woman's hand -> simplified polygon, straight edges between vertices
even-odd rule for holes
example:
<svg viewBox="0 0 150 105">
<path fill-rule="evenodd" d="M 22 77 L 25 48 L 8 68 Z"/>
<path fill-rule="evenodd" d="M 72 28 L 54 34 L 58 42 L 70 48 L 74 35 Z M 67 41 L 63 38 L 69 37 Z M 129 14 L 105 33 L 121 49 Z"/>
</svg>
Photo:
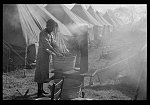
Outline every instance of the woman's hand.
<svg viewBox="0 0 150 105">
<path fill-rule="evenodd" d="M 50 54 L 57 55 L 55 53 L 48 49 L 45 50 Z"/>
<path fill-rule="evenodd" d="M 63 57 L 64 55 L 60 53 L 57 53 L 57 56 L 59 56 Z"/>
</svg>

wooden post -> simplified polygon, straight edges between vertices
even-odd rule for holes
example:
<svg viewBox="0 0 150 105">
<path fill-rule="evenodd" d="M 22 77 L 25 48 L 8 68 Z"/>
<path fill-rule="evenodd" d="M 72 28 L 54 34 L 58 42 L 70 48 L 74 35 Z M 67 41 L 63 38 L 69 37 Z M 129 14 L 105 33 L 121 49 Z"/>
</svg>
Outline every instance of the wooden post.
<svg viewBox="0 0 150 105">
<path fill-rule="evenodd" d="M 24 79 L 26 77 L 26 73 L 27 63 L 27 50 L 28 46 L 26 46 L 25 55 L 25 64 L 24 68 L 23 77 Z"/>
<path fill-rule="evenodd" d="M 93 28 L 94 34 L 94 40 L 98 40 L 97 39 L 99 35 L 99 28 L 98 30 L 99 27 L 98 26 L 94 26 L 94 30 Z"/>
<path fill-rule="evenodd" d="M 80 46 L 80 51 L 81 55 L 80 62 L 80 73 L 84 73 L 88 72 L 88 32 L 84 32 L 84 34 L 80 36 L 82 40 L 81 39 Z"/>
</svg>

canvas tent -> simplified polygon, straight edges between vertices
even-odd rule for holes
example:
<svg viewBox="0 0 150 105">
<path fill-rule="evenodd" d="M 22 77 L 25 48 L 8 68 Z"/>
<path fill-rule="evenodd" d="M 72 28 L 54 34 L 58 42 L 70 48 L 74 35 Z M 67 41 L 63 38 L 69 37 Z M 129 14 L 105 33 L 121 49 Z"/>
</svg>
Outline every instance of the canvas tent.
<svg viewBox="0 0 150 105">
<path fill-rule="evenodd" d="M 68 9 L 65 5 L 61 4 L 47 4 L 49 5 L 45 6 L 46 10 L 50 13 L 56 18 L 64 24 L 70 31 L 70 32 L 73 32 L 71 33 L 75 35 L 74 32 L 74 31 L 71 30 L 73 29 L 69 27 L 72 27 L 79 24 L 85 24 L 90 27 L 87 28 L 89 28 L 93 26 L 93 25 L 87 22 L 78 16 Z"/>
<path fill-rule="evenodd" d="M 46 9 L 47 10 L 55 17 L 61 22 L 65 25 L 67 25 L 71 23 L 82 23 L 80 24 L 84 23 L 88 23 L 87 22 L 80 19 L 66 7 L 62 4 L 49 4 L 45 7 Z"/>
<path fill-rule="evenodd" d="M 18 7 L 14 4 L 4 4 L 3 7 L 3 39 L 10 44 L 22 47 L 25 47 L 26 45 L 25 38 L 21 35 L 23 34 L 22 32 L 21 25 L 19 20 L 19 16 L 17 8 Z"/>
<path fill-rule="evenodd" d="M 50 4 L 45 7 L 45 8 L 54 16 L 59 20 L 65 25 L 69 28 L 67 29 L 70 29 L 70 26 L 73 24 L 79 24 L 77 23 L 82 24 L 87 24 L 89 27 L 88 26 L 89 30 L 88 28 L 89 34 L 89 39 L 93 39 L 94 38 L 93 35 L 92 29 L 93 25 L 80 17 L 76 14 L 74 13 L 65 6 L 62 4 Z M 60 13 L 57 11 L 61 11 Z"/>
<path fill-rule="evenodd" d="M 102 24 L 98 23 L 98 21 L 91 16 L 89 12 L 88 14 L 88 11 L 84 9 L 82 5 L 78 4 L 75 4 L 73 8 L 72 7 L 71 11 L 86 21 L 94 25 L 101 26 L 102 28 Z"/>
<path fill-rule="evenodd" d="M 111 31 L 113 27 L 105 18 L 104 20 L 103 14 L 97 11 L 96 12 L 96 13 L 103 22 L 109 27 L 110 27 L 110 29 Z"/>
<path fill-rule="evenodd" d="M 71 31 L 70 28 L 71 26 L 77 24 L 75 25 L 80 24 L 85 24 L 89 26 L 89 28 L 94 26 L 93 25 L 84 20 L 78 16 L 68 9 L 65 5 L 61 4 L 47 4 L 49 5 L 45 6 L 46 10 L 50 13 L 56 18 L 60 21 L 66 26 L 68 27 L 68 28 L 72 33 L 72 29 Z M 73 32 L 72 34 L 74 34 Z"/>
<path fill-rule="evenodd" d="M 75 14 L 79 16 L 79 17 L 92 24 L 93 26 L 94 24 L 93 30 L 92 31 L 94 35 L 93 34 L 94 38 L 92 39 L 96 40 L 99 38 L 97 37 L 101 35 L 99 34 L 102 34 L 102 31 L 101 31 L 103 27 L 100 23 L 97 23 L 99 22 L 95 19 L 93 19 L 95 18 L 91 16 L 89 12 L 88 14 L 88 11 L 83 8 L 83 6 L 78 4 L 79 5 L 75 4 L 73 8 L 70 10 Z"/>
<path fill-rule="evenodd" d="M 115 29 L 116 24 L 112 18 L 111 18 L 110 14 L 106 11 L 107 12 L 103 15 L 104 19 L 106 19 Z"/>
<path fill-rule="evenodd" d="M 93 16 L 102 26 L 107 25 L 100 19 L 99 18 L 92 7 L 93 6 L 89 6 L 90 7 L 86 10 L 92 15 L 90 16 Z"/>
<path fill-rule="evenodd" d="M 112 32 L 113 30 L 113 26 L 105 19 L 104 19 L 102 15 L 97 12 L 99 11 L 96 11 L 96 13 L 99 17 L 102 21 L 103 19 L 103 21 L 106 25 L 104 34 L 105 33 L 106 34 Z"/>
<path fill-rule="evenodd" d="M 115 22 L 117 27 L 121 26 L 123 23 L 124 22 L 120 21 L 122 20 L 116 17 L 114 12 L 111 10 L 109 10 L 107 11 L 110 16 L 114 21 Z"/>
<path fill-rule="evenodd" d="M 87 10 L 99 23 L 103 25 L 103 34 L 101 35 L 103 35 L 110 32 L 111 25 L 109 24 L 107 24 L 109 23 L 103 20 L 105 19 L 101 20 L 103 19 L 99 17 L 97 13 L 96 15 L 96 13 L 92 7 L 93 6 L 89 6 L 89 8 Z"/>
<path fill-rule="evenodd" d="M 96 11 L 102 16 L 105 14 L 99 11 Z"/>
<path fill-rule="evenodd" d="M 19 15 L 17 8 L 17 5 L 13 4 L 4 4 L 3 7 L 3 46 L 4 44 L 3 49 L 3 68 L 5 68 L 4 70 L 5 72 L 8 65 L 9 69 L 10 72 L 10 68 L 12 70 L 14 70 L 16 66 L 17 67 L 18 67 L 25 64 L 25 58 L 24 60 L 25 56 L 25 49 L 26 45 L 25 38 L 24 39 L 23 34 L 20 22 Z M 29 58 L 33 60 L 31 61 L 34 61 L 34 58 L 35 54 L 33 53 L 32 57 Z M 34 47 L 29 49 L 31 50 L 30 52 L 34 51 Z M 9 59 L 13 60 L 13 64 L 11 63 Z M 29 56 L 32 53 L 28 53 Z M 10 52 L 10 57 L 9 54 L 9 50 Z"/>
<path fill-rule="evenodd" d="M 34 61 L 31 57 L 35 58 L 36 54 L 36 50 L 35 45 L 31 45 L 34 44 L 36 43 L 34 42 L 38 42 L 38 37 L 39 33 L 42 28 L 45 28 L 46 21 L 51 18 L 57 22 L 60 28 L 60 32 L 63 34 L 67 35 L 71 35 L 71 34 L 67 28 L 60 22 L 54 17 L 50 14 L 43 8 L 35 4 L 34 5 L 30 4 L 4 4 L 3 7 L 3 40 L 9 45 L 13 54 L 15 51 L 15 55 L 13 55 L 13 59 L 17 62 L 12 62 L 16 65 L 23 65 L 28 64 L 28 59 L 30 61 L 29 62 Z M 31 55 L 27 54 L 28 51 L 29 53 L 30 51 Z M 6 57 L 7 56 L 2 56 L 6 58 L 6 61 L 8 61 Z M 22 62 L 22 63 L 20 62 L 21 60 Z M 61 40 L 60 37 L 59 39 Z M 43 25 L 42 23 L 43 21 Z M 28 58 L 29 55 L 29 59 Z"/>
<path fill-rule="evenodd" d="M 58 23 L 59 28 L 59 32 L 64 35 L 72 35 L 68 29 L 58 20 L 50 13 L 42 6 L 41 6 L 34 4 L 20 4 L 19 6 L 18 4 L 18 9 L 20 14 L 21 24 L 22 22 L 22 27 L 25 27 L 23 28 L 22 28 L 25 34 L 24 36 L 26 37 L 27 44 L 34 43 L 39 40 L 38 37 L 39 34 L 41 30 L 43 30 L 46 26 L 46 21 L 50 19 L 52 19 Z M 60 36 L 62 36 L 61 34 Z M 26 18 L 27 17 L 29 18 Z M 32 40 L 33 39 L 35 40 Z"/>
<path fill-rule="evenodd" d="M 56 18 L 64 24 L 72 33 L 75 37 L 68 37 L 70 43 L 70 40 L 75 41 L 71 39 L 77 38 L 78 39 L 74 42 L 78 45 L 78 48 L 79 46 L 82 47 L 82 44 L 80 43 L 80 39 L 82 39 L 82 35 L 81 37 L 77 35 L 80 35 L 75 33 L 80 30 L 74 30 L 75 27 L 80 25 L 81 24 L 85 24 L 90 27 L 87 28 L 89 28 L 93 26 L 84 20 L 80 18 L 66 7 L 65 5 L 61 4 L 49 4 L 44 8 L 48 9 L 46 10 L 50 12 L 48 13 L 50 13 Z M 75 45 L 72 46 L 68 45 L 69 43 L 67 44 L 69 49 L 70 49 L 73 54 L 77 54 L 76 62 L 76 66 L 79 67 L 80 64 L 80 66 L 81 72 L 85 67 L 89 67 L 84 65 L 87 65 L 88 63 L 86 59 L 85 58 L 87 57 L 81 57 L 84 55 L 80 53 L 82 52 L 84 52 L 80 50 L 80 52 L 76 51 L 73 51 L 75 50 L 71 48 L 74 46 L 77 46 Z M 85 45 L 84 48 L 84 49 L 87 49 L 83 51 L 85 52 L 83 53 L 85 53 L 84 56 L 87 52 L 88 54 L 88 49 Z M 88 36 L 84 36 L 83 40 L 82 41 L 84 40 L 86 43 Z M 77 40 L 78 42 L 78 43 L 76 42 Z M 79 48 L 81 49 L 83 49 L 83 48 Z M 84 66 L 82 66 L 83 64 Z M 83 62 L 80 62 L 81 61 Z"/>
</svg>

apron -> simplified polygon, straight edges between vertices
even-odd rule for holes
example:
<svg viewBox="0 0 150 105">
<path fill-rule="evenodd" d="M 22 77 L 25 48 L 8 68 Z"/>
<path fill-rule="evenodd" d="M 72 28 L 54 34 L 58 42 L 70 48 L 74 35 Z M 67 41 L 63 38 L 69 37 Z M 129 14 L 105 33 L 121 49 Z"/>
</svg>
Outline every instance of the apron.
<svg viewBox="0 0 150 105">
<path fill-rule="evenodd" d="M 39 38 L 39 46 L 37 55 L 36 66 L 34 81 L 38 83 L 44 83 L 46 79 L 47 80 L 49 77 L 49 65 L 51 57 L 51 56 L 46 50 L 46 49 L 50 49 L 49 43 L 50 44 L 51 44 L 52 38 L 49 38 L 48 36 L 48 32 L 47 34 L 46 30 L 44 30 L 40 33 Z"/>
</svg>

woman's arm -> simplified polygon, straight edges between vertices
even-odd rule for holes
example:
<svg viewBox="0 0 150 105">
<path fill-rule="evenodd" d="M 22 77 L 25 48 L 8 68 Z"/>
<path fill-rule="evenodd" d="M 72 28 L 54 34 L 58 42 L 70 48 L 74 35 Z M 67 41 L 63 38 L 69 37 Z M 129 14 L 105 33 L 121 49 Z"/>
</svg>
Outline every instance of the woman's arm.
<svg viewBox="0 0 150 105">
<path fill-rule="evenodd" d="M 54 49 L 56 51 L 62 55 L 63 55 L 62 51 L 60 50 L 58 45 L 57 45 L 55 40 L 52 40 L 52 46 Z"/>
<path fill-rule="evenodd" d="M 42 46 L 46 49 L 44 50 L 48 49 L 54 53 L 56 54 L 57 53 L 51 45 L 48 39 L 47 40 L 44 34 L 46 33 L 42 32 L 41 31 L 39 38 L 40 36 L 40 42 L 44 45 Z"/>
<path fill-rule="evenodd" d="M 50 54 L 57 55 L 55 53 L 48 49 L 45 50 Z"/>
</svg>

